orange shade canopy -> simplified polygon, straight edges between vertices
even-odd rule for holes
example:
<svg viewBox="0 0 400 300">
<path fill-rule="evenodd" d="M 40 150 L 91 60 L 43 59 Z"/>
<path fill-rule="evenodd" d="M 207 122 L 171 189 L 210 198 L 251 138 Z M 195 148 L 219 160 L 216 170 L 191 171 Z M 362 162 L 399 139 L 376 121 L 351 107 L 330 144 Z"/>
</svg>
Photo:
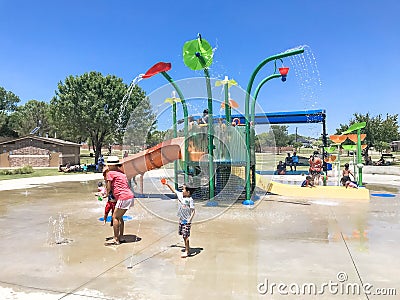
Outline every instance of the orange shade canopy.
<svg viewBox="0 0 400 300">
<path fill-rule="evenodd" d="M 324 159 L 324 161 L 328 163 L 331 163 L 337 160 L 336 159 L 337 157 L 335 155 L 330 155 L 330 156 Z"/>
<path fill-rule="evenodd" d="M 335 143 L 340 144 L 344 142 L 347 138 L 347 136 L 345 135 L 332 135 L 328 137 Z"/>
<path fill-rule="evenodd" d="M 347 137 L 348 138 L 355 143 L 357 143 L 358 138 L 357 134 L 348 134 Z M 366 134 L 360 134 L 360 138 L 362 142 L 366 137 Z"/>
</svg>

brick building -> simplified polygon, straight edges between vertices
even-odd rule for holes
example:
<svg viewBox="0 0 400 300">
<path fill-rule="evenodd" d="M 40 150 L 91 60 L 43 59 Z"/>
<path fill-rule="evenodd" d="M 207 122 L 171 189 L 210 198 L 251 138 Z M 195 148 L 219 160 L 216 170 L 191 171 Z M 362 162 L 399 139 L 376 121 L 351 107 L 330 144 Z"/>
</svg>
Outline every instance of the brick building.
<svg viewBox="0 0 400 300">
<path fill-rule="evenodd" d="M 21 167 L 27 165 L 34 167 L 57 167 L 69 163 L 72 165 L 80 164 L 80 144 L 53 138 L 48 138 L 30 135 L 24 137 L 18 138 L 0 143 L 0 167 Z"/>
<path fill-rule="evenodd" d="M 390 145 L 393 152 L 394 151 L 400 151 L 400 141 L 392 141 Z"/>
</svg>

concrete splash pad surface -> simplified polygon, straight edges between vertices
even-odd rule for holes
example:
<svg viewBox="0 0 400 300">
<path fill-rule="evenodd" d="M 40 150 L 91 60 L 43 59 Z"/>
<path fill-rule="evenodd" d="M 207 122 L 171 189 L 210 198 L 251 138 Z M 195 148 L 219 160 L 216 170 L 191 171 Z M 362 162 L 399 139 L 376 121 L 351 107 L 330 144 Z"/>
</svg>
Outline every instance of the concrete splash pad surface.
<svg viewBox="0 0 400 300">
<path fill-rule="evenodd" d="M 258 292 L 257 286 L 268 280 L 269 286 L 273 283 L 296 284 L 312 283 L 319 286 L 330 281 L 338 282 L 336 277 L 339 272 L 346 272 L 348 283 L 370 283 L 376 288 L 396 288 L 400 294 L 400 280 L 398 273 L 400 266 L 398 241 L 400 237 L 400 199 L 398 187 L 391 187 L 391 191 L 397 193 L 395 198 L 371 197 L 370 202 L 362 203 L 351 201 L 294 199 L 276 196 L 266 196 L 252 209 L 236 203 L 216 218 L 193 225 L 191 240 L 194 256 L 185 259 L 179 258 L 183 244 L 177 233 L 177 224 L 155 216 L 143 207 L 165 212 L 169 216 L 175 216 L 176 203 L 170 199 L 153 197 L 140 199 L 127 214 L 134 219 L 124 224 L 127 243 L 117 246 L 103 246 L 105 238 L 112 235 L 110 225 L 103 226 L 98 218 L 103 216 L 105 202 L 98 202 L 93 194 L 96 190 L 96 181 L 81 180 L 76 182 L 48 183 L 29 189 L 0 191 L 0 223 L 2 240 L 0 270 L 0 299 L 240 299 L 281 299 L 290 298 L 313 299 L 317 296 L 279 295 L 276 288 L 272 297 L 270 289 L 264 296 Z M 50 243 L 52 232 L 51 220 L 58 220 L 60 214 L 63 219 L 64 237 L 67 242 L 59 244 Z M 327 290 L 317 298 L 328 299 L 369 299 L 362 293 L 358 295 L 332 295 Z M 199 203 L 196 207 L 198 220 L 213 215 L 213 207 L 207 207 Z M 386 192 L 376 184 L 373 191 Z M 381 299 L 395 299 L 399 296 L 385 297 Z M 145 180 L 145 189 L 152 183 Z"/>
</svg>

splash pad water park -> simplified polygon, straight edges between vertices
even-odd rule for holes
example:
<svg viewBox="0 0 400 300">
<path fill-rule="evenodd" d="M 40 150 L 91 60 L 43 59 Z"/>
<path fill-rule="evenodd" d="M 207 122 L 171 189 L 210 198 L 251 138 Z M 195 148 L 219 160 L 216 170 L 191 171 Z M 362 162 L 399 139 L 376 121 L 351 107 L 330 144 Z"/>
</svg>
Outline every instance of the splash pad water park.
<svg viewBox="0 0 400 300">
<path fill-rule="evenodd" d="M 166 88 L 172 96 L 164 99 L 172 108 L 172 125 L 173 139 L 167 140 L 152 148 L 128 157 L 124 159 L 124 168 L 128 178 L 134 178 L 137 174 L 143 175 L 146 171 L 161 167 L 174 161 L 174 181 L 176 190 L 180 184 L 190 185 L 198 190 L 194 196 L 198 199 L 207 200 L 208 206 L 218 206 L 220 202 L 234 202 L 241 198 L 243 205 L 254 205 L 256 185 L 266 191 L 288 196 L 300 193 L 305 189 L 290 187 L 294 192 L 286 194 L 287 188 L 275 182 L 269 182 L 256 173 L 256 154 L 255 147 L 256 139 L 255 126 L 261 124 L 323 123 L 323 141 L 322 156 L 326 158 L 325 151 L 327 145 L 325 120 L 326 116 L 325 110 L 314 110 L 268 113 L 256 113 L 256 102 L 260 89 L 271 79 L 280 79 L 284 83 L 287 79 L 289 67 L 285 67 L 283 59 L 303 55 L 305 47 L 297 47 L 269 57 L 261 62 L 252 73 L 246 89 L 243 93 L 244 113 L 240 113 L 238 103 L 230 97 L 229 89 L 238 85 L 236 81 L 225 76 L 223 80 L 211 80 L 209 72 L 209 68 L 213 61 L 213 50 L 210 44 L 199 35 L 197 39 L 185 43 L 183 49 L 183 59 L 186 66 L 195 71 L 203 70 L 206 95 L 200 92 L 195 96 L 191 91 L 190 100 L 194 98 L 207 100 L 207 121 L 194 127 L 195 120 L 202 121 L 201 117 L 191 115 L 197 111 L 189 111 L 188 99 L 182 91 L 180 85 L 185 85 L 186 92 L 199 82 L 187 81 L 175 82 L 167 72 L 171 69 L 171 63 L 159 62 L 152 66 L 147 72 L 136 77 L 132 82 L 130 89 L 141 80 L 150 78 L 158 74 L 162 74 L 169 83 Z M 328 197 L 369 199 L 369 192 L 362 188 L 348 192 L 339 187 L 330 186 L 314 190 L 312 194 L 316 197 L 322 194 Z M 273 73 L 262 80 L 252 94 L 254 81 L 259 71 L 270 62 L 273 66 Z M 179 103 L 182 107 L 183 119 L 183 128 L 178 138 L 177 119 L 177 107 Z M 223 87 L 223 98 L 213 97 L 212 82 L 217 87 Z M 362 187 L 362 168 L 358 167 L 358 186 Z M 226 114 L 215 115 L 214 110 L 218 104 Z M 358 164 L 362 164 L 360 153 L 357 158 Z M 183 174 L 182 180 L 178 180 L 178 173 Z M 125 145 L 125 149 L 131 150 L 129 145 Z M 128 123 L 128 127 L 134 127 L 134 124 Z M 359 140 L 356 147 L 362 147 Z M 340 163 L 335 167 L 340 171 Z M 350 132 L 356 130 L 361 128 L 352 128 Z M 276 65 L 282 63 L 282 68 Z M 189 117 L 192 123 L 189 127 Z M 232 115 L 232 110 L 237 111 Z M 160 91 L 156 97 L 160 97 Z"/>
<path fill-rule="evenodd" d="M 31 178 L 25 187 L 20 182 L 17 189 L 7 189 L 13 185 L 12 180 L 0 191 L 1 235 L 5 246 L 0 250 L 4 258 L 1 263 L 0 294 L 4 299 L 200 299 L 306 298 L 321 297 L 327 299 L 341 297 L 347 299 L 375 299 L 379 288 L 380 295 L 392 295 L 400 285 L 397 274 L 400 266 L 397 256 L 396 240 L 400 232 L 398 221 L 400 214 L 398 180 L 365 174 L 364 181 L 375 183 L 370 201 L 333 196 L 291 195 L 268 194 L 256 199 L 257 190 L 266 190 L 256 171 L 256 158 L 252 152 L 253 126 L 266 120 L 265 115 L 252 113 L 252 102 L 248 108 L 248 116 L 234 110 L 235 103 L 222 107 L 233 110 L 217 116 L 209 112 L 209 125 L 189 128 L 189 100 L 187 104 L 187 130 L 172 130 L 172 137 L 153 149 L 129 155 L 124 166 L 129 177 L 143 173 L 144 194 L 140 195 L 140 179 L 135 190 L 138 197 L 134 208 L 128 211 L 125 233 L 126 244 L 104 247 L 104 238 L 111 235 L 111 229 L 97 220 L 104 213 L 104 204 L 93 197 L 97 181 L 102 178 L 101 174 L 86 174 L 70 182 L 39 182 L 30 188 L 35 181 Z M 185 259 L 179 257 L 183 244 L 177 233 L 176 216 L 176 203 L 159 180 L 167 177 L 179 185 L 185 182 L 199 186 L 195 220 L 191 237 L 192 255 Z M 183 106 L 183 95 L 172 95 L 169 89 L 168 105 L 173 109 L 165 112 L 174 119 L 174 104 L 177 111 L 175 126 L 179 125 L 179 106 Z M 342 288 L 335 293 L 323 288 L 329 281 Z M 324 110 L 315 110 L 315 123 L 323 123 Z M 294 117 L 310 120 L 311 110 Z M 230 79 L 223 79 L 219 86 L 229 88 Z M 189 94 L 182 83 L 178 87 L 187 98 Z M 209 129 L 215 149 L 209 150 Z M 289 119 L 290 111 L 274 117 Z M 232 122 L 221 129 L 220 119 Z M 246 200 L 255 201 L 255 205 L 241 205 Z M 284 193 L 294 184 L 283 184 Z M 210 177 L 215 178 L 214 185 L 210 186 Z M 272 73 L 273 77 L 280 79 L 282 75 Z M 196 97 L 208 99 L 207 93 Z M 162 168 L 169 164 L 175 164 L 173 168 Z M 367 284 L 370 288 L 366 291 L 361 288 Z M 268 119 L 273 122 L 273 116 L 268 114 Z M 209 81 L 217 85 L 218 79 Z M 395 197 L 382 197 L 390 193 Z M 302 287 L 312 287 L 309 292 Z"/>
</svg>

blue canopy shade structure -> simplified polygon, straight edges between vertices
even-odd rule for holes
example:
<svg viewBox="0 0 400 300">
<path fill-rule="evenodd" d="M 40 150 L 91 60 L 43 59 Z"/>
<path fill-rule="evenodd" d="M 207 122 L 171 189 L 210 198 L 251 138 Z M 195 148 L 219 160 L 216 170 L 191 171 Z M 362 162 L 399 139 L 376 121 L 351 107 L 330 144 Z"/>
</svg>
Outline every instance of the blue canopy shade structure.
<svg viewBox="0 0 400 300">
<path fill-rule="evenodd" d="M 321 110 L 307 110 L 301 111 L 281 112 L 277 112 L 263 113 L 255 114 L 255 125 L 266 124 L 290 124 L 313 123 L 324 123 L 326 115 L 326 110 L 319 109 Z M 232 119 L 239 118 L 241 124 L 245 124 L 245 117 L 242 115 L 232 115 Z M 217 118 L 224 118 L 224 116 L 214 116 Z"/>
<path fill-rule="evenodd" d="M 323 148 L 322 146 L 323 157 L 327 156 L 324 149 L 327 147 L 326 120 L 326 110 L 322 109 L 318 109 L 316 110 L 304 110 L 300 111 L 278 112 L 260 113 L 256 114 L 254 119 L 255 125 L 269 124 L 273 125 L 280 124 L 295 124 L 318 123 L 322 123 L 322 136 Z M 236 114 L 231 116 L 232 121 L 236 119 L 235 123 L 238 125 L 245 125 L 245 116 L 240 114 Z M 226 115 L 213 115 L 213 123 L 218 123 L 220 119 L 224 120 Z M 195 121 L 199 119 L 199 116 L 192 116 Z M 324 169 L 326 172 L 326 164 L 324 161 Z M 179 123 L 183 123 L 183 119 L 177 122 Z M 240 122 L 236 122 L 238 118 Z"/>
<path fill-rule="evenodd" d="M 316 110 L 307 110 L 299 111 L 281 112 L 277 112 L 261 113 L 255 114 L 255 125 L 270 124 L 291 124 L 314 123 L 324 123 L 326 116 L 326 111 L 322 109 Z M 231 116 L 232 119 L 237 118 L 240 120 L 240 124 L 245 124 L 245 116 L 240 114 L 236 114 Z M 217 123 L 219 119 L 225 119 L 225 115 L 214 115 L 214 123 Z M 196 120 L 200 118 L 199 116 L 193 116 L 193 119 Z M 178 123 L 183 123 L 183 120 L 179 120 Z"/>
</svg>

